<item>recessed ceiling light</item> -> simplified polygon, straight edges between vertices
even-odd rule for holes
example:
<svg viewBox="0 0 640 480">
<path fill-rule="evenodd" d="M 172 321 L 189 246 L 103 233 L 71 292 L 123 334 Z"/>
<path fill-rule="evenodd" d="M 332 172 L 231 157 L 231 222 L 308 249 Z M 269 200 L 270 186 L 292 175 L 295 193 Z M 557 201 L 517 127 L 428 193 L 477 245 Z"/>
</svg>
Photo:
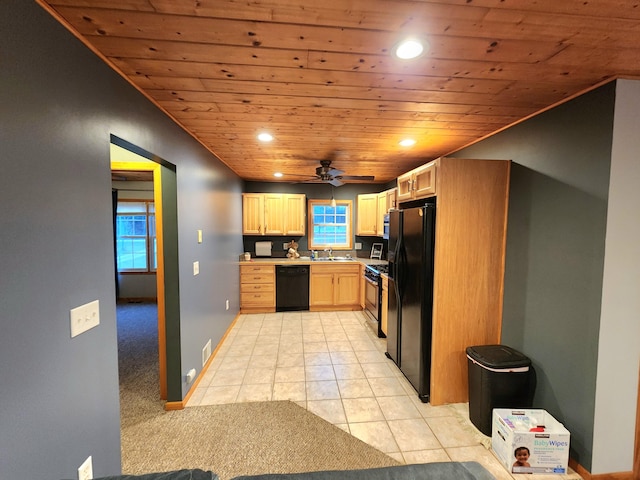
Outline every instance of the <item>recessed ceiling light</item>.
<svg viewBox="0 0 640 480">
<path fill-rule="evenodd" d="M 273 136 L 271 134 L 264 132 L 266 133 L 261 133 L 258 135 L 258 139 L 263 142 L 269 142 L 273 140 Z"/>
<path fill-rule="evenodd" d="M 283 176 L 283 173 L 279 172 L 275 172 L 273 175 L 274 177 L 278 177 L 279 178 Z"/>
<path fill-rule="evenodd" d="M 423 44 L 419 41 L 414 39 L 409 39 L 400 43 L 395 50 L 395 54 L 398 58 L 403 59 L 412 59 L 417 57 L 422 54 L 424 48 Z"/>
<path fill-rule="evenodd" d="M 408 138 L 400 141 L 399 144 L 404 147 L 408 147 L 412 146 L 417 142 L 413 139 Z"/>
</svg>

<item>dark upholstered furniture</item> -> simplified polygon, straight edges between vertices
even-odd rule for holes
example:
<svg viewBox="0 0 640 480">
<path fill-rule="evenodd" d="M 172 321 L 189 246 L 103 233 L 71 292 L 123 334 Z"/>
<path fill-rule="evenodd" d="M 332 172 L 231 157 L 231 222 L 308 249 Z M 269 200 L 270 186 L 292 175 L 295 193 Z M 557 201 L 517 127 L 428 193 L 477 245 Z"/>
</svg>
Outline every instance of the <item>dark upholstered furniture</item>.
<svg viewBox="0 0 640 480">
<path fill-rule="evenodd" d="M 325 471 L 283 474 L 267 474 L 239 476 L 231 480 L 495 480 L 495 477 L 477 462 L 439 462 L 434 463 L 403 465 L 389 467 L 355 470 Z M 95 480 L 218 480 L 216 473 L 196 470 L 181 470 L 172 472 L 156 473 L 134 476 L 128 475 L 105 477 Z"/>
</svg>

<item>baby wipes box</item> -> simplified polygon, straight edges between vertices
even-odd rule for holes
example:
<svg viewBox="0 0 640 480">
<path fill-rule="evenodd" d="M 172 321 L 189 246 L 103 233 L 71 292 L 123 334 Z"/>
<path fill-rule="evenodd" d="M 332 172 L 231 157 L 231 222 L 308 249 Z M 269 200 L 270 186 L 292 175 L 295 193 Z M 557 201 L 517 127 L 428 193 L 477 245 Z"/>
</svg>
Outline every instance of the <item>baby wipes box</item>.
<svg viewBox="0 0 640 480">
<path fill-rule="evenodd" d="M 492 425 L 492 448 L 497 457 L 509 472 L 515 473 L 554 474 L 566 474 L 568 466 L 570 433 L 566 428 L 545 410 L 537 409 L 528 410 L 494 409 Z"/>
</svg>

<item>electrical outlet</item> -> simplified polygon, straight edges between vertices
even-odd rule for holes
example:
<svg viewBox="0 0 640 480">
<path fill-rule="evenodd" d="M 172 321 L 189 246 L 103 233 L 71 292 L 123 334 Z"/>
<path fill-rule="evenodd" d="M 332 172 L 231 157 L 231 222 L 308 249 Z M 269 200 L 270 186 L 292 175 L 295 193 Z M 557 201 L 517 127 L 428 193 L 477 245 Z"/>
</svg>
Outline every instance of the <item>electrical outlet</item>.
<svg viewBox="0 0 640 480">
<path fill-rule="evenodd" d="M 78 480 L 93 480 L 92 461 L 92 456 L 89 456 L 78 469 Z"/>
<path fill-rule="evenodd" d="M 288 248 L 289 243 L 288 242 L 284 242 L 283 245 L 283 250 L 288 250 L 289 246 Z"/>
<path fill-rule="evenodd" d="M 195 276 L 199 274 L 199 261 L 195 261 L 197 262 L 193 262 L 193 275 Z"/>
<path fill-rule="evenodd" d="M 230 306 L 229 304 L 229 300 L 227 299 L 225 303 L 225 306 L 226 310 L 229 310 Z"/>
<path fill-rule="evenodd" d="M 99 325 L 100 321 L 99 314 L 99 300 L 94 301 L 70 310 L 70 321 L 71 337 L 73 338 L 86 331 Z"/>
<path fill-rule="evenodd" d="M 362 248 L 362 243 L 358 242 L 356 242 L 355 245 L 355 249 L 357 250 L 361 250 Z"/>
</svg>

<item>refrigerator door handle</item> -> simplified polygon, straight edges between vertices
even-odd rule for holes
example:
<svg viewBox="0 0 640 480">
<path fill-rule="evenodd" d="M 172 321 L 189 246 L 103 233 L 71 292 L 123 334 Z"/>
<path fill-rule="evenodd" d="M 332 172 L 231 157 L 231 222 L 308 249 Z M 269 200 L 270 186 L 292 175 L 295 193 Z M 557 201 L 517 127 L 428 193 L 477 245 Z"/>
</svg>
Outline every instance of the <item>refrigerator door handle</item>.
<svg viewBox="0 0 640 480">
<path fill-rule="evenodd" d="M 402 305 L 402 301 L 406 287 L 407 281 L 407 253 L 401 237 L 398 242 L 396 249 L 396 260 L 394 276 L 396 283 L 396 290 L 398 293 L 398 305 Z"/>
</svg>

